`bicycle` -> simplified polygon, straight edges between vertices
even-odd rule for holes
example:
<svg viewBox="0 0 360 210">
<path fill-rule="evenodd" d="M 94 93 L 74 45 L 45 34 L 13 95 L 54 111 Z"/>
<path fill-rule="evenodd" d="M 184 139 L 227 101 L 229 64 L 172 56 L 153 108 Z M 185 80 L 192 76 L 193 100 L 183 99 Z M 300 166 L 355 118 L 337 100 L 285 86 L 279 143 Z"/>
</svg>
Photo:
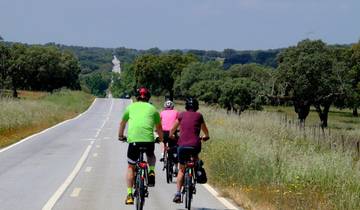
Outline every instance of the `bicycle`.
<svg viewBox="0 0 360 210">
<path fill-rule="evenodd" d="M 184 187 L 183 185 L 182 197 L 184 197 L 185 197 L 185 208 L 189 210 L 191 209 L 191 203 L 193 196 L 193 194 L 196 194 L 196 190 L 197 176 L 196 176 L 198 165 L 199 160 L 194 157 L 192 152 L 190 152 L 196 148 L 190 147 L 189 148 L 185 148 L 189 151 L 189 157 L 185 164 Z M 201 137 L 201 141 L 205 141 L 209 139 L 208 137 Z M 182 202 L 184 199 L 182 198 Z"/>
<path fill-rule="evenodd" d="M 148 187 L 148 164 L 144 159 L 144 154 L 148 148 L 144 147 L 139 147 L 139 151 L 140 153 L 139 158 L 136 162 L 135 168 L 135 172 L 134 181 L 135 181 L 134 192 L 133 194 L 136 199 L 135 201 L 136 207 L 137 210 L 142 210 L 145 203 L 145 198 L 149 196 Z M 119 140 L 123 142 L 127 142 L 127 138 L 125 137 L 119 138 Z"/>
<path fill-rule="evenodd" d="M 169 145 L 164 145 L 164 154 L 163 158 L 164 164 L 163 170 L 167 171 L 166 172 L 166 179 L 167 183 L 171 183 L 173 180 L 173 178 L 176 174 L 174 170 L 174 167 L 176 167 L 176 163 L 174 161 L 176 152 L 173 151 L 171 151 L 175 149 L 168 146 Z"/>
<path fill-rule="evenodd" d="M 145 203 L 145 198 L 149 196 L 148 189 L 148 165 L 146 161 L 144 161 L 144 152 L 145 154 L 147 148 L 145 147 L 139 147 L 140 155 L 140 157 L 136 163 L 135 176 L 135 185 L 134 196 L 136 199 L 135 201 L 137 210 L 142 210 Z"/>
</svg>

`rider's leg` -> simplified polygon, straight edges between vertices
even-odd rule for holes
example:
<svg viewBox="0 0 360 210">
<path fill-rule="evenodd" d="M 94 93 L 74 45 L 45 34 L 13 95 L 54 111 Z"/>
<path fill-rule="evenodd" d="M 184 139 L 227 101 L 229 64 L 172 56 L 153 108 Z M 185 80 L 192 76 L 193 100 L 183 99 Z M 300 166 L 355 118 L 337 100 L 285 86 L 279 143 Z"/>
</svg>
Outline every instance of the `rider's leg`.
<svg viewBox="0 0 360 210">
<path fill-rule="evenodd" d="M 132 190 L 134 183 L 135 166 L 131 164 L 128 164 L 127 177 L 126 175 L 127 183 L 127 188 L 128 194 L 132 194 Z"/>
<path fill-rule="evenodd" d="M 177 176 L 177 186 L 176 184 L 177 193 L 180 193 L 181 192 L 181 188 L 183 185 L 184 180 L 184 176 L 185 166 L 181 164 L 179 164 L 179 170 Z"/>
</svg>

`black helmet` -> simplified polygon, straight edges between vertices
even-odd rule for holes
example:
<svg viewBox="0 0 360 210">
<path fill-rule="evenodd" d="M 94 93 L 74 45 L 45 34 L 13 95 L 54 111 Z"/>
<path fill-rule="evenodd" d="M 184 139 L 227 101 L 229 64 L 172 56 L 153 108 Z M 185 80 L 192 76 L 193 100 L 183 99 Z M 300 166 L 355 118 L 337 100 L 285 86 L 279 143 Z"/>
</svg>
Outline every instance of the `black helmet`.
<svg viewBox="0 0 360 210">
<path fill-rule="evenodd" d="M 198 101 L 195 98 L 189 97 L 187 99 L 186 97 L 185 108 L 187 110 L 191 110 L 196 111 L 199 109 L 199 105 Z"/>
<path fill-rule="evenodd" d="M 137 100 L 144 101 L 149 101 L 149 100 L 151 96 L 150 92 L 147 88 L 143 87 L 139 87 L 141 88 L 138 88 L 136 92 L 136 96 Z"/>
</svg>

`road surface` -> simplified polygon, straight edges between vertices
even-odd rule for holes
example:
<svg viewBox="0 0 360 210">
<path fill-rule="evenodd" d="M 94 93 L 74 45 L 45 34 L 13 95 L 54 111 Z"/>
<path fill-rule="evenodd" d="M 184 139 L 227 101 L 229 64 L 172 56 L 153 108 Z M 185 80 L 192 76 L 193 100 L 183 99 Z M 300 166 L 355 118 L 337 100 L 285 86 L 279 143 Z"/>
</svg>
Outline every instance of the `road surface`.
<svg viewBox="0 0 360 210">
<path fill-rule="evenodd" d="M 83 114 L 74 119 L 67 121 L 45 131 L 28 138 L 16 145 L 0 150 L 0 210 L 37 210 L 41 209 L 46 210 L 50 209 L 75 210 L 101 210 L 132 209 L 136 207 L 124 205 L 126 191 L 125 172 L 127 168 L 126 153 L 128 144 L 117 141 L 117 136 L 119 121 L 125 108 L 131 100 L 109 99 L 96 99 L 92 106 Z M 154 210 L 167 209 L 184 209 L 184 205 L 171 203 L 175 190 L 175 184 L 166 184 L 164 173 L 161 169 L 162 163 L 157 162 L 156 173 L 156 186 L 150 189 L 150 194 L 146 201 L 144 209 Z M 197 185 L 197 193 L 194 197 L 192 209 L 219 210 L 237 208 L 225 199 L 217 197 L 202 185 Z M 156 151 L 159 157 L 159 145 L 156 145 Z"/>
</svg>

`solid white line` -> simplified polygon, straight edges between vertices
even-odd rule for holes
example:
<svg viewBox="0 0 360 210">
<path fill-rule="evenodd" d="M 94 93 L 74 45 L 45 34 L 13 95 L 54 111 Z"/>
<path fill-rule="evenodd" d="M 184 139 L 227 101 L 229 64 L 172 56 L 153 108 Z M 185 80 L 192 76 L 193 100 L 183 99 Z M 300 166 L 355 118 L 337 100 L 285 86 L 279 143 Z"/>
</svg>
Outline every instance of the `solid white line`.
<svg viewBox="0 0 360 210">
<path fill-rule="evenodd" d="M 85 151 L 78 162 L 77 163 L 75 167 L 71 173 L 64 182 L 57 190 L 47 202 L 42 209 L 43 210 L 51 210 L 54 206 L 58 200 L 62 195 L 74 179 L 80 170 L 82 166 L 87 158 L 92 147 L 90 144 L 86 149 Z"/>
<path fill-rule="evenodd" d="M 93 145 L 94 144 L 94 140 L 90 142 L 90 145 Z"/>
<path fill-rule="evenodd" d="M 91 173 L 92 168 L 93 167 L 86 167 L 85 172 L 89 173 L 90 171 Z"/>
<path fill-rule="evenodd" d="M 207 184 L 206 184 L 201 185 L 205 187 L 205 189 L 206 189 L 216 198 L 224 205 L 229 209 L 237 210 L 239 209 L 232 204 L 226 199 L 223 197 L 219 196 L 219 194 L 214 188 Z"/>
<path fill-rule="evenodd" d="M 0 153 L 4 152 L 26 141 L 33 138 L 34 137 L 42 134 L 48 131 L 64 124 L 71 121 L 75 120 L 79 118 L 90 110 L 92 110 L 91 109 L 95 103 L 95 101 L 98 99 L 96 98 L 92 103 L 91 105 L 86 111 L 71 119 L 66 120 L 55 125 L 42 131 L 38 133 L 36 133 L 20 141 L 2 149 L 0 149 Z"/>
<path fill-rule="evenodd" d="M 82 189 L 80 188 L 74 188 L 74 189 L 70 196 L 73 197 L 78 197 Z"/>
</svg>

